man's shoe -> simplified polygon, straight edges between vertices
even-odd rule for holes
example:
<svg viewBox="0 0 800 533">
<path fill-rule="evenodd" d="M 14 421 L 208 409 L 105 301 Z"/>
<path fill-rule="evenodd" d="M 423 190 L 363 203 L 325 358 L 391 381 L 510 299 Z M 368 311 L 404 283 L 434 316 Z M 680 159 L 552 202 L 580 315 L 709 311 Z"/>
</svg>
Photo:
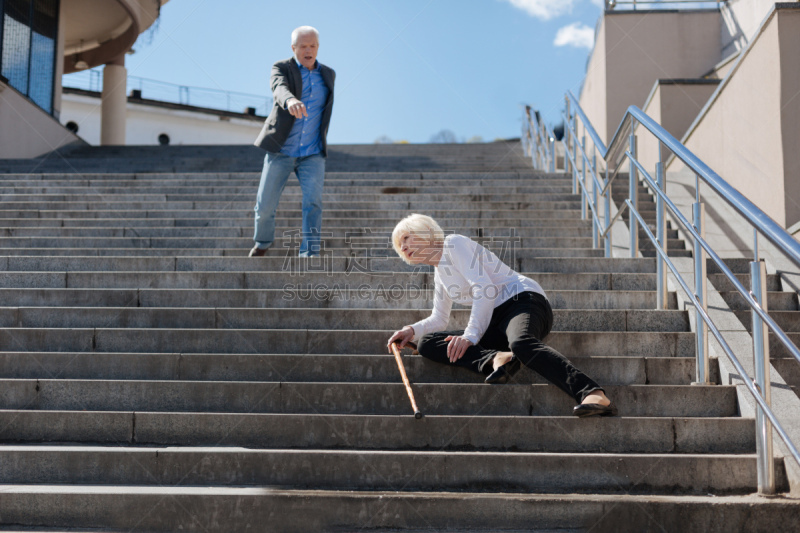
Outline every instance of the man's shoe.
<svg viewBox="0 0 800 533">
<path fill-rule="evenodd" d="M 265 255 L 267 250 L 267 248 L 262 249 L 256 245 L 250 250 L 249 254 L 249 257 L 261 257 Z"/>
<path fill-rule="evenodd" d="M 617 407 L 612 403 L 607 406 L 599 404 L 582 404 L 578 405 L 573 408 L 573 415 L 583 418 L 585 417 L 600 416 L 617 416 L 618 412 Z"/>
<path fill-rule="evenodd" d="M 521 366 L 519 360 L 514 357 L 507 363 L 498 368 L 485 378 L 485 383 L 490 384 L 505 384 L 518 372 Z"/>
</svg>

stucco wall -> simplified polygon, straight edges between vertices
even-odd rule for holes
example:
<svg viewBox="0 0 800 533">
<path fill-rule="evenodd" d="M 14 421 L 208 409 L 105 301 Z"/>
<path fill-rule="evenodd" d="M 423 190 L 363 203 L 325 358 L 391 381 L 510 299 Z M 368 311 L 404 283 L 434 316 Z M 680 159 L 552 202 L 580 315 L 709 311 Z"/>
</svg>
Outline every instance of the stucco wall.
<svg viewBox="0 0 800 533">
<path fill-rule="evenodd" d="M 786 228 L 800 221 L 800 10 L 781 10 L 778 14 L 778 24 L 780 40 L 781 96 L 781 130 L 784 161 L 784 181 L 786 220 Z"/>
<path fill-rule="evenodd" d="M 168 109 L 138 104 L 128 104 L 126 122 L 126 143 L 130 145 L 158 145 L 158 136 L 162 133 L 169 135 L 172 144 L 251 144 L 257 136 L 262 126 L 261 120 L 254 121 L 242 119 L 221 120 L 218 116 L 192 112 Z M 78 135 L 93 145 L 100 145 L 100 99 L 82 95 L 64 94 L 61 117 L 62 125 L 74 120 L 79 126 Z"/>
<path fill-rule="evenodd" d="M 728 182 L 779 223 L 786 225 L 786 212 L 783 196 L 783 147 L 781 141 L 781 103 L 780 86 L 781 72 L 777 18 L 773 18 L 720 90 L 705 114 L 684 141 L 685 145 Z M 667 168 L 672 171 L 678 171 L 683 167 L 677 160 Z"/>
<path fill-rule="evenodd" d="M 644 109 L 645 113 L 655 120 L 677 139 L 681 139 L 687 131 L 716 88 L 717 84 L 704 83 L 676 82 L 669 80 L 659 80 L 655 85 L 652 98 Z M 647 169 L 655 172 L 655 165 L 658 160 L 658 143 L 651 134 L 639 134 L 639 160 Z M 671 153 L 668 149 L 662 148 L 662 160 L 666 162 Z"/>
<path fill-rule="evenodd" d="M 629 105 L 643 106 L 657 78 L 697 78 L 711 70 L 721 60 L 719 35 L 720 19 L 719 10 L 707 11 L 659 12 L 620 12 L 605 14 L 605 23 L 607 118 L 605 140 L 610 139 Z"/>
<path fill-rule="evenodd" d="M 603 141 L 607 143 L 606 132 L 606 70 L 605 65 L 606 61 L 605 32 L 605 18 L 599 24 L 591 58 L 589 62 L 581 93 L 579 97 L 579 103 Z"/>
<path fill-rule="evenodd" d="M 0 158 L 28 158 L 38 156 L 74 142 L 82 142 L 79 138 L 68 131 L 52 117 L 9 86 L 0 81 L 0 140 Z"/>
</svg>

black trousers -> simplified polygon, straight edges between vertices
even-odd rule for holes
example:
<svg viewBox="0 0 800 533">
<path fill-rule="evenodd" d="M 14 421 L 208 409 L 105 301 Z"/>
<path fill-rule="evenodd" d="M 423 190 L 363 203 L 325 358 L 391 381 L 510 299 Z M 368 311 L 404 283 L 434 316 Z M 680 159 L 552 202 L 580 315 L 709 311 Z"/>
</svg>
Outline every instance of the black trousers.
<svg viewBox="0 0 800 533">
<path fill-rule="evenodd" d="M 445 337 L 463 335 L 463 330 L 437 332 L 423 336 L 418 343 L 419 355 L 438 363 L 460 366 L 485 375 L 493 371 L 493 360 L 498 351 L 511 351 L 522 364 L 535 371 L 565 392 L 579 403 L 592 391 L 603 390 L 600 386 L 578 369 L 565 357 L 554 349 L 544 344 L 543 340 L 549 333 L 553 324 L 553 312 L 548 300 L 539 293 L 525 292 L 516 295 L 495 308 L 488 328 L 478 344 L 469 347 L 461 358 L 452 364 L 447 357 L 447 344 Z"/>
</svg>

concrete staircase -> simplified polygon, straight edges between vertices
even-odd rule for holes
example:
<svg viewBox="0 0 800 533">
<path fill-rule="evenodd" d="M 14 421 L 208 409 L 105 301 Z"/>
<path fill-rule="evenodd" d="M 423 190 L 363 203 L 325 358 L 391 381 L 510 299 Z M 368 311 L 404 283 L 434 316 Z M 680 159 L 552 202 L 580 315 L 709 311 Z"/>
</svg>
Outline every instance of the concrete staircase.
<svg viewBox="0 0 800 533">
<path fill-rule="evenodd" d="M 770 315 L 796 345 L 800 342 L 800 309 L 797 292 L 784 286 L 780 276 L 776 274 L 769 274 L 767 278 L 767 304 Z M 773 366 L 777 370 L 788 386 L 792 387 L 796 395 L 800 393 L 800 367 L 785 347 L 770 332 L 770 360 Z M 750 309 L 729 280 L 722 273 L 717 273 L 718 269 L 714 269 L 708 278 L 719 291 L 725 301 L 746 328 L 752 333 L 752 318 Z M 746 287 L 750 287 L 749 260 L 726 260 L 730 269 Z"/>
<path fill-rule="evenodd" d="M 300 189 L 290 182 L 278 211 L 280 239 L 267 257 L 249 259 L 252 209 L 262 154 L 248 147 L 134 147 L 85 149 L 36 161 L 3 161 L 0 182 L 0 443 L 0 530 L 185 531 L 713 531 L 786 529 L 797 517 L 797 504 L 756 498 L 754 420 L 740 418 L 733 386 L 692 386 L 694 343 L 687 316 L 670 294 L 671 310 L 655 311 L 654 259 L 606 259 L 591 247 L 590 229 L 566 175 L 533 172 L 514 142 L 477 145 L 332 146 L 326 179 L 325 250 L 318 260 L 297 259 Z M 487 387 L 478 376 L 408 355 L 404 359 L 424 419 L 414 420 L 393 357 L 384 353 L 390 332 L 430 313 L 433 275 L 428 268 L 411 268 L 396 258 L 387 241 L 394 223 L 409 212 L 430 213 L 447 229 L 476 238 L 543 285 L 555 309 L 555 328 L 548 341 L 603 385 L 620 408 L 620 418 L 578 420 L 571 415 L 572 400 L 524 368 L 515 384 Z M 783 463 L 775 463 L 780 490 L 788 488 Z M 450 325 L 466 324 L 469 310 L 457 309 Z"/>
</svg>

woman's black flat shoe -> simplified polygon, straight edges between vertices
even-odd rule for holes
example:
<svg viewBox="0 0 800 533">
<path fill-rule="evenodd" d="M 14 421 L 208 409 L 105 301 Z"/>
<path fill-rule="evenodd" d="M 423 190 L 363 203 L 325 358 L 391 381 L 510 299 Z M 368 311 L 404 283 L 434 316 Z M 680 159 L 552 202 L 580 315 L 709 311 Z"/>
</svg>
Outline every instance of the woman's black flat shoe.
<svg viewBox="0 0 800 533">
<path fill-rule="evenodd" d="M 618 412 L 617 407 L 612 403 L 607 406 L 599 404 L 582 404 L 578 405 L 573 408 L 573 415 L 580 417 L 605 416 L 617 416 Z"/>
<path fill-rule="evenodd" d="M 512 358 L 509 362 L 501 366 L 485 378 L 485 383 L 490 384 L 506 384 L 519 370 L 521 365 L 518 359 Z"/>
</svg>

